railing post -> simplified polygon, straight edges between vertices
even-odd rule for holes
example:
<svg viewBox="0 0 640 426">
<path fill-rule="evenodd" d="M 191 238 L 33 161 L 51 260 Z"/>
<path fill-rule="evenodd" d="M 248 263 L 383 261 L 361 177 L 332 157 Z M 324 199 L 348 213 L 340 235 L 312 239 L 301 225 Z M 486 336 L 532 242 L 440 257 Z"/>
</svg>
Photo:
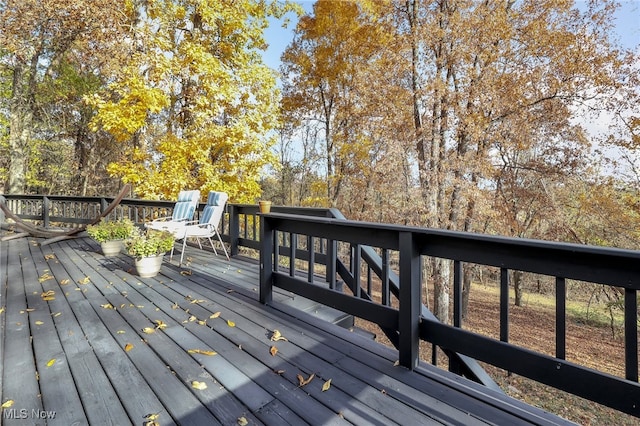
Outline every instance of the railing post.
<svg viewBox="0 0 640 426">
<path fill-rule="evenodd" d="M 50 224 L 50 219 L 49 221 L 50 213 L 49 211 L 50 207 L 50 201 L 48 197 L 44 196 L 43 198 L 42 205 L 42 215 L 43 227 L 48 228 Z"/>
<path fill-rule="evenodd" d="M 228 205 L 229 211 L 229 232 L 230 256 L 234 256 L 238 255 L 239 251 L 239 240 L 240 232 L 239 219 L 239 215 L 237 207 L 233 205 Z"/>
<path fill-rule="evenodd" d="M 399 264 L 400 268 L 399 309 L 399 364 L 412 370 L 417 366 L 419 353 L 419 327 L 421 307 L 420 257 L 412 232 L 399 232 Z"/>
<path fill-rule="evenodd" d="M 274 261 L 273 255 L 274 251 L 274 241 L 275 233 L 269 221 L 264 215 L 260 215 L 260 298 L 260 302 L 264 304 L 268 304 L 272 302 L 272 297 Z"/>
</svg>

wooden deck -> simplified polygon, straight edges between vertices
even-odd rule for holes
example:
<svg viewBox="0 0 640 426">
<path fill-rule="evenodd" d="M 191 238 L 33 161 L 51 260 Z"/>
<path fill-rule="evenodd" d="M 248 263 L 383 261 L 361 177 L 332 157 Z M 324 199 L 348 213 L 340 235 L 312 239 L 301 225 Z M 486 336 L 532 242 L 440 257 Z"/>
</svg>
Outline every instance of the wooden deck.
<svg viewBox="0 0 640 426">
<path fill-rule="evenodd" d="M 461 424 L 564 424 L 569 422 L 426 364 L 414 372 L 395 366 L 397 352 L 346 329 L 318 319 L 318 308 L 305 314 L 289 306 L 294 296 L 281 291 L 275 297 L 273 307 L 258 304 L 258 264 L 245 258 L 224 259 L 209 252 L 188 248 L 192 263 L 184 269 L 166 261 L 158 278 L 142 279 L 135 275 L 130 257 L 103 258 L 98 246 L 90 239 L 75 239 L 41 247 L 32 239 L 23 238 L 0 243 L 0 399 L 3 404 L 2 425 L 46 424 L 55 425 L 144 424 L 154 418 L 158 425 L 261 424 L 277 425 L 374 424 L 386 425 Z M 270 341 L 274 329 L 288 340 Z M 298 376 L 306 379 L 313 375 L 313 380 L 301 387 Z M 206 384 L 206 389 L 195 389 L 193 381 Z"/>
</svg>

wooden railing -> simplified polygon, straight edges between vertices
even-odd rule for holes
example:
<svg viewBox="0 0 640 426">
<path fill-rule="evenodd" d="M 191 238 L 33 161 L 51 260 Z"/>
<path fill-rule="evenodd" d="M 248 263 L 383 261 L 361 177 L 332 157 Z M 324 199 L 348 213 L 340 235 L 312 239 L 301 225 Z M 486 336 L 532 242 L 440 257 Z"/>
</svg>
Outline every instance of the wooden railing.
<svg viewBox="0 0 640 426">
<path fill-rule="evenodd" d="M 640 252 L 418 228 L 274 213 L 261 216 L 260 285 L 260 301 L 270 304 L 273 287 L 279 287 L 379 325 L 383 329 L 396 331 L 400 364 L 411 369 L 416 367 L 419 357 L 419 344 L 421 340 L 605 405 L 640 418 L 640 386 L 638 382 L 637 291 L 640 287 Z M 594 285 L 606 285 L 618 288 L 624 293 L 625 378 L 618 377 L 566 360 L 566 280 L 577 280 Z M 555 356 L 549 355 L 509 343 L 509 271 L 523 271 L 555 277 L 556 309 Z M 464 262 L 500 268 L 500 307 L 495 319 L 501 326 L 498 340 L 462 328 L 462 267 Z M 351 264 L 349 268 L 351 295 L 336 289 L 333 284 L 336 280 L 330 276 L 328 286 L 318 286 L 311 278 L 298 275 L 293 266 L 297 241 L 305 241 L 309 248 L 317 247 L 317 241 L 325 241 L 329 248 L 344 243 L 350 247 Z M 424 256 L 450 260 L 453 264 L 454 325 L 444 324 L 424 313 L 420 264 Z M 381 296 L 377 302 L 365 296 L 369 280 L 361 276 L 364 262 L 363 247 L 376 248 L 384 261 L 377 272 Z M 283 252 L 278 241 L 282 239 L 282 234 L 286 234 L 293 251 Z M 304 256 L 312 271 L 315 256 L 311 250 Z M 395 271 L 391 266 L 389 260 L 396 256 L 399 260 Z M 398 279 L 397 295 L 391 282 Z M 292 265 L 288 270 L 281 270 L 288 263 Z M 397 303 L 391 303 L 395 295 Z"/>
<path fill-rule="evenodd" d="M 335 209 L 298 208 L 274 206 L 270 214 L 260 215 L 257 205 L 229 204 L 221 228 L 222 239 L 230 245 L 230 255 L 253 251 L 260 259 L 261 268 L 260 299 L 269 304 L 274 285 L 379 325 L 398 350 L 400 363 L 411 369 L 417 365 L 420 341 L 439 347 L 448 355 L 450 369 L 494 388 L 498 388 L 474 360 L 482 361 L 635 416 L 640 418 L 640 388 L 638 384 L 637 291 L 640 286 L 640 253 L 631 251 L 370 223 L 348 221 Z M 623 379 L 566 360 L 566 296 L 567 280 L 578 280 L 595 285 L 613 286 L 624 293 L 625 373 Z M 554 277 L 556 300 L 555 352 L 553 356 L 509 343 L 509 271 L 524 271 Z M 466 263 L 498 268 L 500 281 L 500 307 L 496 314 L 496 321 L 499 325 L 499 339 L 494 339 L 462 328 L 462 268 Z M 48 226 L 66 227 L 86 223 L 99 214 L 113 199 L 106 197 L 85 197 L 6 195 L 0 197 L 20 217 Z M 441 324 L 422 302 L 421 261 L 427 257 L 447 259 L 453 263 L 453 325 Z M 170 215 L 174 202 L 131 199 L 124 199 L 110 217 L 128 217 L 140 224 L 159 216 Z M 319 276 L 326 286 L 317 286 Z"/>
</svg>

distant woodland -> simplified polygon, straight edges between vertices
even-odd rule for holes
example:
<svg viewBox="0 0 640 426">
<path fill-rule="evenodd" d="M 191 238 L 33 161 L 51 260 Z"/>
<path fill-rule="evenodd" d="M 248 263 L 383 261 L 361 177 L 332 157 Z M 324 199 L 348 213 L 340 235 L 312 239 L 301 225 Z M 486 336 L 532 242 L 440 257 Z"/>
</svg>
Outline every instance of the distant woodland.
<svg viewBox="0 0 640 426">
<path fill-rule="evenodd" d="M 230 202 L 254 202 L 262 196 L 276 204 L 337 207 L 349 218 L 466 231 L 640 249 L 640 61 L 639 50 L 624 50 L 613 37 L 612 26 L 615 1 L 590 1 L 578 10 L 575 2 L 563 0 L 405 0 L 317 1 L 307 16 L 296 3 L 249 0 L 0 0 L 0 193 L 113 194 L 124 183 L 131 183 L 138 198 L 173 199 L 180 189 L 221 190 L 230 193 Z M 283 55 L 281 70 L 268 69 L 263 60 L 267 24 L 297 13 L 294 37 Z M 434 277 L 448 274 L 436 259 L 432 265 Z"/>
</svg>

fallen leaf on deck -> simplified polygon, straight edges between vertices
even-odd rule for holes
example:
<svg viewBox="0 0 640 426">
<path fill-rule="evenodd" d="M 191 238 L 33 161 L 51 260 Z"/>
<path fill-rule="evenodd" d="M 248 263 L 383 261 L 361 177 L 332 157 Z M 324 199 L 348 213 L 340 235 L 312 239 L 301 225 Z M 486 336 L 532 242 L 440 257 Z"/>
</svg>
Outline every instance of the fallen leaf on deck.
<svg viewBox="0 0 640 426">
<path fill-rule="evenodd" d="M 184 276 L 190 276 L 192 275 L 192 271 L 190 270 L 184 270 L 180 271 L 180 274 Z"/>
<path fill-rule="evenodd" d="M 44 301 L 48 301 L 55 300 L 55 296 L 54 298 L 55 293 L 53 290 L 49 290 L 49 291 L 41 293 L 41 297 Z"/>
<path fill-rule="evenodd" d="M 331 385 L 331 379 L 329 379 L 323 384 L 322 388 L 322 392 L 324 392 L 330 389 Z"/>
<path fill-rule="evenodd" d="M 45 273 L 39 277 L 39 282 L 43 282 L 54 278 L 51 274 L 47 273 Z"/>
<path fill-rule="evenodd" d="M 244 426 L 248 425 L 248 422 L 246 418 L 245 417 L 241 417 L 237 419 L 237 424 L 240 426 Z"/>
<path fill-rule="evenodd" d="M 127 352 L 133 349 L 134 345 L 130 343 L 128 343 L 124 346 L 124 350 Z"/>
<path fill-rule="evenodd" d="M 147 334 L 150 334 L 155 333 L 156 329 L 152 327 L 145 327 L 142 331 Z"/>
<path fill-rule="evenodd" d="M 68 279 L 64 279 L 60 281 L 60 285 L 65 285 L 69 284 L 70 280 Z"/>
<path fill-rule="evenodd" d="M 399 366 L 400 365 L 399 360 L 396 360 L 393 365 L 395 366 Z"/>
<path fill-rule="evenodd" d="M 176 303 L 175 303 L 170 307 L 175 310 L 175 309 L 179 309 L 179 305 Z"/>
<path fill-rule="evenodd" d="M 63 313 L 59 312 L 57 312 L 53 314 L 53 316 L 54 318 L 59 316 Z"/>
<path fill-rule="evenodd" d="M 86 277 L 78 281 L 79 284 L 84 285 L 88 284 L 92 281 L 90 281 L 90 277 L 86 276 Z"/>
<path fill-rule="evenodd" d="M 0 407 L 4 409 L 9 408 L 14 404 L 14 400 L 6 400 Z"/>
<path fill-rule="evenodd" d="M 206 302 L 206 300 L 200 299 L 194 299 L 189 302 L 192 304 L 202 303 Z"/>
<path fill-rule="evenodd" d="M 46 365 L 47 368 L 53 366 L 55 364 L 56 360 L 55 358 L 50 360 L 49 360 Z"/>
<path fill-rule="evenodd" d="M 147 421 L 143 423 L 143 426 L 160 426 L 160 424 L 158 422 L 154 421 Z"/>
<path fill-rule="evenodd" d="M 206 383 L 197 381 L 193 381 L 191 384 L 193 388 L 200 390 L 203 390 L 207 388 L 207 387 Z"/>
<path fill-rule="evenodd" d="M 195 349 L 190 349 L 189 348 L 188 353 L 193 353 L 211 356 L 216 355 L 217 355 L 217 352 L 209 350 Z"/>
<path fill-rule="evenodd" d="M 159 325 L 156 326 L 157 329 L 165 329 L 167 326 L 168 325 L 161 320 L 155 320 L 155 323 Z"/>
<path fill-rule="evenodd" d="M 199 320 L 198 323 L 200 325 L 206 326 L 206 320 Z"/>
<path fill-rule="evenodd" d="M 276 374 L 281 375 L 285 373 L 285 370 L 278 370 L 274 371 Z"/>
<path fill-rule="evenodd" d="M 119 330 L 115 333 L 120 334 L 125 334 L 125 331 L 123 330 Z"/>
<path fill-rule="evenodd" d="M 272 345 L 270 349 L 270 353 L 273 357 L 274 356 L 278 353 L 278 351 L 277 347 L 273 346 Z"/>
<path fill-rule="evenodd" d="M 190 317 L 188 321 L 191 322 L 195 322 L 197 319 L 197 317 L 193 315 L 191 316 Z"/>
<path fill-rule="evenodd" d="M 107 309 L 116 309 L 109 303 L 100 305 L 102 308 Z"/>
<path fill-rule="evenodd" d="M 235 327 L 235 323 L 233 321 L 229 320 L 227 320 L 227 323 L 229 327 Z"/>
<path fill-rule="evenodd" d="M 298 378 L 299 383 L 299 387 L 302 387 L 306 385 L 311 382 L 314 378 L 315 377 L 315 373 L 312 373 L 306 380 L 302 375 L 298 374 L 296 377 Z"/>
<path fill-rule="evenodd" d="M 276 329 L 276 330 L 273 331 L 270 341 L 277 341 L 284 340 L 282 341 L 287 341 L 289 340 L 282 336 L 280 331 Z"/>
<path fill-rule="evenodd" d="M 42 325 L 45 323 L 39 320 L 37 321 L 35 321 L 35 325 Z"/>
<path fill-rule="evenodd" d="M 221 312 L 219 311 L 214 313 L 208 318 L 213 319 L 218 318 L 221 314 Z"/>
<path fill-rule="evenodd" d="M 160 413 L 152 413 L 154 414 L 149 414 L 144 417 L 145 420 L 151 420 L 151 421 L 159 419 Z"/>
<path fill-rule="evenodd" d="M 1 307 L 0 310 L 0 314 L 4 313 L 5 309 L 5 307 Z"/>
<path fill-rule="evenodd" d="M 44 259 L 47 260 L 55 259 L 55 254 L 48 254 L 44 256 Z"/>
</svg>

